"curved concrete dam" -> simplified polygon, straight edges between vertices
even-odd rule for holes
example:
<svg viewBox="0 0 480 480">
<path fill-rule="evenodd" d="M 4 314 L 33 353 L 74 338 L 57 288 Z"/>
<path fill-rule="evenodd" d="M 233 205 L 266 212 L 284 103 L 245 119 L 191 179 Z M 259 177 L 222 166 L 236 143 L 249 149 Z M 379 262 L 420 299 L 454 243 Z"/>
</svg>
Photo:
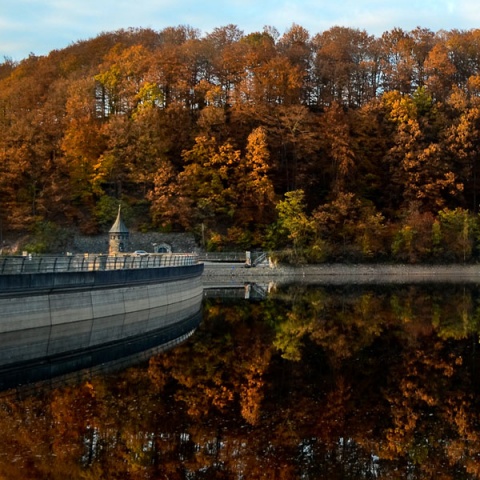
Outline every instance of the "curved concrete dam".
<svg viewBox="0 0 480 480">
<path fill-rule="evenodd" d="M 0 387 L 9 387 L 15 374 L 34 365 L 57 362 L 64 357 L 72 358 L 82 352 L 97 352 L 98 361 L 105 356 L 98 353 L 108 347 L 117 346 L 126 342 L 140 344 L 153 334 L 169 342 L 188 333 L 192 324 L 185 321 L 199 315 L 203 294 L 202 276 L 203 264 L 196 263 L 171 266 L 146 266 L 139 263 L 136 268 L 108 269 L 103 268 L 82 270 L 72 269 L 65 271 L 47 271 L 0 274 Z M 83 361 L 74 360 L 73 364 L 80 368 Z M 9 381 L 2 381 L 2 374 L 8 374 Z"/>
</svg>

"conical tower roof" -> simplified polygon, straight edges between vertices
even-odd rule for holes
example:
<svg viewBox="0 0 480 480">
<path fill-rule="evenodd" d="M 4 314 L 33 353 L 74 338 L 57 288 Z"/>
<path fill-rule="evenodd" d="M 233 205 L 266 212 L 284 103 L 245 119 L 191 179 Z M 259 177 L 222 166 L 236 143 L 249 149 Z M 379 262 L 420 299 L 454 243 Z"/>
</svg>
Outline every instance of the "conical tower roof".
<svg viewBox="0 0 480 480">
<path fill-rule="evenodd" d="M 130 233 L 129 232 L 128 228 L 126 226 L 123 221 L 121 217 L 121 207 L 119 204 L 119 207 L 117 217 L 113 225 L 109 231 L 109 233 L 126 234 Z"/>
</svg>

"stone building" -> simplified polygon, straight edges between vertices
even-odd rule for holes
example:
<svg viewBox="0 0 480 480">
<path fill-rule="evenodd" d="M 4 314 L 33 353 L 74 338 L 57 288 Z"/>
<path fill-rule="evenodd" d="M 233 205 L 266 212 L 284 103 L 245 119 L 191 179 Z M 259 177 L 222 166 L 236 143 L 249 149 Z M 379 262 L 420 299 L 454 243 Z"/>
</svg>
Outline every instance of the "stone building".
<svg viewBox="0 0 480 480">
<path fill-rule="evenodd" d="M 109 231 L 109 248 L 108 255 L 114 255 L 118 253 L 127 252 L 129 251 L 129 231 L 122 219 L 121 214 L 121 206 L 119 206 L 117 217 L 113 225 Z"/>
</svg>

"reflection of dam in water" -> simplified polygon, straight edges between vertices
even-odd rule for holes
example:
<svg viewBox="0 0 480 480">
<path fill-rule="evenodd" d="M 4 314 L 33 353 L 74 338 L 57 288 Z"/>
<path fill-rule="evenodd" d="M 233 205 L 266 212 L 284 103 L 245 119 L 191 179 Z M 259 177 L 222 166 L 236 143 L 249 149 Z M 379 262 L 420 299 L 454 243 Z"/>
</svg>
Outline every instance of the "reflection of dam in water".
<svg viewBox="0 0 480 480">
<path fill-rule="evenodd" d="M 168 256 L 163 255 L 156 258 L 138 259 L 121 267 L 109 268 L 107 262 L 96 262 L 78 267 L 69 265 L 68 269 L 61 268 L 56 271 L 46 271 L 44 266 L 38 271 L 24 271 L 0 274 L 0 389 L 7 388 L 70 373 L 116 359 L 141 355 L 143 351 L 155 348 L 167 348 L 188 337 L 199 323 L 203 292 L 202 279 L 203 265 L 196 263 L 192 257 L 184 255 Z"/>
<path fill-rule="evenodd" d="M 36 357 L 23 354 L 23 360 L 11 363 L 9 355 L 19 344 L 19 349 L 25 351 L 29 341 L 23 338 L 18 339 L 10 334 L 0 334 L 1 362 L 7 359 L 7 364 L 0 364 L 0 391 L 47 380 L 57 379 L 62 382 L 64 378 L 72 377 L 77 378 L 85 375 L 114 368 L 125 368 L 138 361 L 147 360 L 153 355 L 169 349 L 183 342 L 192 335 L 200 323 L 201 319 L 200 303 L 184 311 L 171 314 L 173 322 L 167 326 L 147 331 L 143 333 L 120 340 L 82 349 L 41 357 Z M 51 340 L 59 333 L 63 341 L 75 346 L 76 329 L 72 328 L 68 336 L 63 332 L 56 332 L 54 327 L 49 332 L 44 328 L 37 331 L 33 329 L 30 333 L 35 340 L 32 344 L 34 348 L 47 350 Z M 161 316 L 157 319 L 151 318 L 151 323 L 168 323 L 168 314 Z"/>
<path fill-rule="evenodd" d="M 268 294 L 275 285 L 274 282 L 267 283 L 247 282 L 240 283 L 236 282 L 217 284 L 212 283 L 208 285 L 204 285 L 204 298 L 215 298 L 257 300 L 261 300 L 266 298 Z"/>
</svg>

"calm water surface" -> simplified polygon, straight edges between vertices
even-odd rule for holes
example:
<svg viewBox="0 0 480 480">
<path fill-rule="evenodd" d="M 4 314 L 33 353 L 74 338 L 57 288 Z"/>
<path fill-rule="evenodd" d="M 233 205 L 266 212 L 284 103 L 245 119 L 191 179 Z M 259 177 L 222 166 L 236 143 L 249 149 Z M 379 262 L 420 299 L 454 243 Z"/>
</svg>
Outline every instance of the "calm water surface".
<svg viewBox="0 0 480 480">
<path fill-rule="evenodd" d="M 275 287 L 262 299 L 252 290 L 249 299 L 210 297 L 205 298 L 201 325 L 188 341 L 139 365 L 111 373 L 97 374 L 53 388 L 45 385 L 32 391 L 8 391 L 0 399 L 0 479 L 253 479 L 480 479 L 480 383 L 479 378 L 480 286 L 474 284 L 374 286 L 346 285 L 288 285 Z"/>
</svg>

